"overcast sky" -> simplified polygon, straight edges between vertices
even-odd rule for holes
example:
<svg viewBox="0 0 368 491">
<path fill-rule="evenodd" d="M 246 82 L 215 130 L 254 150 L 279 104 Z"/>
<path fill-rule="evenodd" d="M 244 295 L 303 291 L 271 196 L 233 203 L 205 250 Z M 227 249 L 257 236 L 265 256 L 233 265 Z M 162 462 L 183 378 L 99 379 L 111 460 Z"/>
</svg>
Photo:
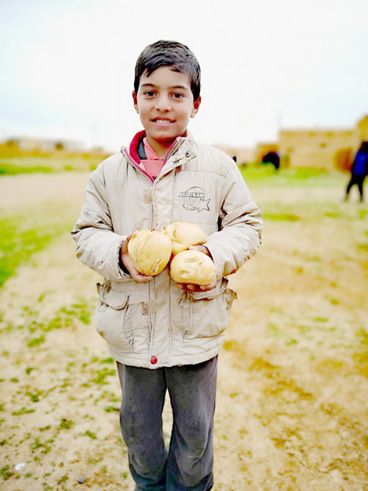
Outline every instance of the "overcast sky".
<svg viewBox="0 0 368 491">
<path fill-rule="evenodd" d="M 146 45 L 159 39 L 174 39 L 186 43 L 197 56 L 202 68 L 202 106 L 196 118 L 190 122 L 190 130 L 197 139 L 205 143 L 220 143 L 238 146 L 252 146 L 257 142 L 277 139 L 278 128 L 305 127 L 352 127 L 368 110 L 368 0 L 213 0 L 129 0 L 0 0 L 0 138 L 18 135 L 71 139 L 116 150 L 122 143 L 126 144 L 140 127 L 139 120 L 133 109 L 131 98 L 135 60 Z"/>
</svg>

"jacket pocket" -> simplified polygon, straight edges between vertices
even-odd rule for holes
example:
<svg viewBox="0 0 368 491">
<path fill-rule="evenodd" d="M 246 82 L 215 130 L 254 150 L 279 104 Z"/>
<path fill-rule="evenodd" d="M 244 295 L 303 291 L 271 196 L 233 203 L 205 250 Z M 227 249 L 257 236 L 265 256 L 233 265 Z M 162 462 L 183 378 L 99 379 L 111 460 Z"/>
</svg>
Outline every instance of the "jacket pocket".
<svg viewBox="0 0 368 491">
<path fill-rule="evenodd" d="M 147 350 L 149 329 L 149 320 L 144 311 L 144 304 L 140 295 L 134 294 L 134 286 L 126 285 L 127 288 L 117 290 L 113 289 L 108 285 L 97 284 L 98 298 L 95 314 L 95 326 L 97 331 L 114 351 L 123 352 L 144 352 Z"/>
<path fill-rule="evenodd" d="M 215 288 L 206 292 L 192 292 L 186 296 L 185 301 L 181 302 L 182 312 L 183 337 L 188 339 L 217 337 L 223 333 L 227 326 L 231 307 L 233 301 L 237 296 L 235 292 L 227 287 L 227 280 L 225 279 Z"/>
</svg>

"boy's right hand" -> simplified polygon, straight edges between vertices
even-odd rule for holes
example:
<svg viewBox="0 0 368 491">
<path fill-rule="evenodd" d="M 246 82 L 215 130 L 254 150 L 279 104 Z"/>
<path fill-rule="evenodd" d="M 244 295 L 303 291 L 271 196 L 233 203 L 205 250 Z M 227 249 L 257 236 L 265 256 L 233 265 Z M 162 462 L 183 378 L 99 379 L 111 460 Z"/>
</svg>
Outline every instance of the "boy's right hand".
<svg viewBox="0 0 368 491">
<path fill-rule="evenodd" d="M 150 281 L 154 278 L 151 276 L 144 275 L 137 270 L 134 265 L 133 261 L 128 252 L 128 244 L 130 239 L 132 235 L 129 235 L 126 240 L 122 244 L 120 250 L 120 260 L 124 267 L 129 273 L 134 281 L 138 283 L 145 283 Z"/>
</svg>

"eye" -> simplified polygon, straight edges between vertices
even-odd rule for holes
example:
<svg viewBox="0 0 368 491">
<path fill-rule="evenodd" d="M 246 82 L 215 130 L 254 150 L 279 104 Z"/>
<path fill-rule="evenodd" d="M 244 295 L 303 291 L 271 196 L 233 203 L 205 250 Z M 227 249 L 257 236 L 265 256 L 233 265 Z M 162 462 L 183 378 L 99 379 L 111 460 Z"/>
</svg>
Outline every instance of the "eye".
<svg viewBox="0 0 368 491">
<path fill-rule="evenodd" d="M 181 93 L 173 93 L 172 95 L 174 99 L 180 100 L 181 99 L 185 97 L 185 95 Z"/>
<path fill-rule="evenodd" d="M 150 90 L 146 90 L 148 91 L 144 91 L 143 94 L 144 96 L 149 98 L 154 96 L 155 95 L 154 91 Z"/>
</svg>

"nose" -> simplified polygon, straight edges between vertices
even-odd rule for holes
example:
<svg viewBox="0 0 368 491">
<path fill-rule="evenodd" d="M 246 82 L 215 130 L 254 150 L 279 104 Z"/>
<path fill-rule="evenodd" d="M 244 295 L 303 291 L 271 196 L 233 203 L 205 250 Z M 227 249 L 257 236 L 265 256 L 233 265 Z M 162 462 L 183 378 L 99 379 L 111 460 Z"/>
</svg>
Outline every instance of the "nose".
<svg viewBox="0 0 368 491">
<path fill-rule="evenodd" d="M 155 106 L 158 111 L 165 112 L 169 111 L 171 108 L 171 103 L 169 98 L 168 95 L 164 94 L 160 94 L 159 97 L 156 98 L 156 102 Z"/>
</svg>

